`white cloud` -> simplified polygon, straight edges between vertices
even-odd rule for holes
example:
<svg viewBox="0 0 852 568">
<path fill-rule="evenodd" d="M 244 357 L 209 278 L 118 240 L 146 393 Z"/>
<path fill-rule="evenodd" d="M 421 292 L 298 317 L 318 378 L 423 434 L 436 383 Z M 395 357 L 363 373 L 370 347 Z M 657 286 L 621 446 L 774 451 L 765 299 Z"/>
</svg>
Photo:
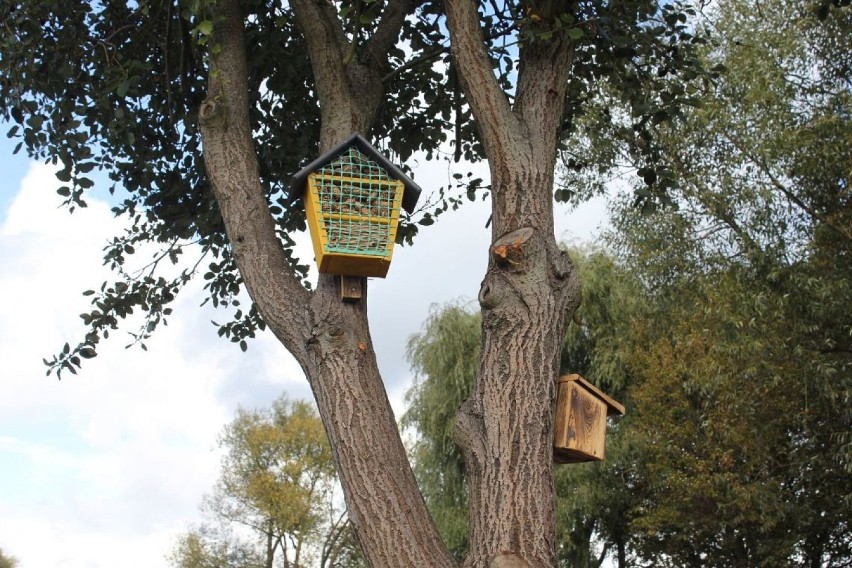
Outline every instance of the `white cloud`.
<svg viewBox="0 0 852 568">
<path fill-rule="evenodd" d="M 0 547 L 20 559 L 22 568 L 59 567 L 165 566 L 164 556 L 176 532 L 195 518 L 201 494 L 211 488 L 218 470 L 217 435 L 239 401 L 222 401 L 217 395 L 245 361 L 237 348 L 217 339 L 208 314 L 197 313 L 201 297 L 197 287 L 178 300 L 175 312 L 194 316 L 174 319 L 148 342 L 148 352 L 123 348 L 127 340 L 120 332 L 105 343 L 97 358 L 87 362 L 80 376 L 46 377 L 41 359 L 78 337 L 84 328 L 77 315 L 89 306 L 80 291 L 96 286 L 109 276 L 101 265 L 100 252 L 108 237 L 120 229 L 105 203 L 94 200 L 71 216 L 57 208 L 52 169 L 34 165 L 23 181 L 0 228 L 0 342 L 0 482 L 5 497 L 0 498 Z"/>
<path fill-rule="evenodd" d="M 80 376 L 46 377 L 41 359 L 78 338 L 83 329 L 78 314 L 88 309 L 88 300 L 79 293 L 109 278 L 99 253 L 108 238 L 122 229 L 105 202 L 94 200 L 72 215 L 58 208 L 53 169 L 35 164 L 19 187 L 0 188 L 15 196 L 0 227 L 0 405 L 0 547 L 21 560 L 21 568 L 165 567 L 165 557 L 177 533 L 198 518 L 197 506 L 203 493 L 210 490 L 218 472 L 217 436 L 238 405 L 253 407 L 267 405 L 285 389 L 292 398 L 310 398 L 310 391 L 297 364 L 268 332 L 253 342 L 245 355 L 234 345 L 218 338 L 210 320 L 224 318 L 200 306 L 202 296 L 199 283 L 191 285 L 177 300 L 170 323 L 147 341 L 148 351 L 123 348 L 128 339 L 120 332 L 100 347 L 98 357 L 86 363 Z M 432 304 L 463 298 L 474 301 L 486 266 L 490 230 L 485 227 L 488 211 L 481 201 L 445 215 L 435 226 L 425 228 L 413 247 L 397 248 L 387 280 L 370 281 L 369 304 L 374 341 L 394 411 L 399 418 L 411 376 L 404 354 L 406 339 L 420 328 Z M 585 239 L 599 214 L 593 210 L 575 215 L 557 214 L 556 235 L 563 236 L 566 230 Z M 417 180 L 427 191 L 445 183 L 447 172 L 433 163 L 418 170 Z"/>
</svg>

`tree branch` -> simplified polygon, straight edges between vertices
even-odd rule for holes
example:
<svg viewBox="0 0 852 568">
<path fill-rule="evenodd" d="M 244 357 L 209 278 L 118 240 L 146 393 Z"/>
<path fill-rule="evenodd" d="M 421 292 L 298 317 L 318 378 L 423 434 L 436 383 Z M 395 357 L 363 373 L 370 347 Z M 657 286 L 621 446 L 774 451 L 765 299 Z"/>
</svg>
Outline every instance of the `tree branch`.
<svg viewBox="0 0 852 568">
<path fill-rule="evenodd" d="M 291 0 L 290 4 L 305 38 L 316 85 L 316 91 L 323 117 L 323 124 L 353 124 L 351 101 L 343 55 L 346 45 L 342 29 L 332 6 L 313 0 Z M 329 132 L 328 128 L 323 128 L 320 144 L 323 150 L 329 149 L 351 132 Z"/>
<path fill-rule="evenodd" d="M 406 17 L 414 11 L 415 3 L 411 0 L 391 0 L 383 13 L 376 31 L 366 46 L 366 50 L 372 61 L 364 62 L 378 70 L 386 70 L 388 66 L 387 56 L 391 48 L 396 44 L 401 29 Z"/>
<path fill-rule="evenodd" d="M 489 117 L 489 121 L 479 120 L 478 125 L 485 150 L 490 162 L 500 162 L 512 155 L 512 150 L 521 139 L 520 123 L 512 112 L 509 102 L 493 73 L 491 62 L 483 42 L 476 2 L 472 0 L 454 0 L 445 3 L 448 26 L 451 38 L 452 53 L 458 69 L 458 73 L 474 116 L 481 117 Z"/>
<path fill-rule="evenodd" d="M 535 136 L 528 136 L 532 143 L 540 143 L 541 147 L 535 150 L 534 155 L 540 157 L 544 164 L 552 164 L 556 158 L 557 136 L 561 123 L 574 51 L 573 43 L 564 32 L 555 34 L 551 41 L 537 41 L 521 48 L 514 112 L 527 126 L 534 125 L 538 130 Z"/>
<path fill-rule="evenodd" d="M 409 69 L 411 69 L 425 63 L 431 62 L 450 50 L 449 46 L 439 45 L 427 51 L 426 51 L 421 55 L 413 59 L 409 60 L 385 74 L 382 78 L 382 82 L 386 83 L 395 76 Z"/>
<path fill-rule="evenodd" d="M 259 177 L 248 112 L 247 73 L 242 20 L 237 0 L 223 0 L 219 6 L 221 20 L 217 21 L 214 40 L 222 49 L 212 60 L 208 95 L 199 112 L 206 167 L 234 255 L 247 289 L 264 320 L 273 332 L 296 357 L 304 353 L 304 337 L 300 332 L 306 328 L 307 321 L 305 309 L 309 296 L 288 263 L 276 234 L 276 227 Z"/>
</svg>

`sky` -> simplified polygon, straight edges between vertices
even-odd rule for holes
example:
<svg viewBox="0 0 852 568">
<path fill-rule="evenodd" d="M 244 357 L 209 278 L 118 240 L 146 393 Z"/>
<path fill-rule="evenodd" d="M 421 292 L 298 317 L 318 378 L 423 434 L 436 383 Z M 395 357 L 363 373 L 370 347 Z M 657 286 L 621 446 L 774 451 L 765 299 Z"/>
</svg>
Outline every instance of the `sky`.
<svg viewBox="0 0 852 568">
<path fill-rule="evenodd" d="M 310 390 L 297 364 L 268 332 L 250 343 L 247 353 L 219 337 L 210 321 L 224 318 L 209 307 L 201 308 L 201 283 L 192 284 L 178 298 L 168 326 L 158 329 L 145 350 L 124 347 L 131 339 L 120 331 L 100 346 L 98 357 L 85 363 L 80 375 L 46 376 L 42 358 L 50 358 L 66 341 L 73 344 L 84 333 L 79 314 L 88 309 L 88 300 L 80 294 L 110 277 L 101 263 L 101 250 L 109 237 L 121 230 L 121 222 L 112 217 L 101 186 L 87 200 L 90 206 L 70 214 L 60 206 L 54 167 L 11 155 L 14 144 L 3 137 L 0 141 L 0 410 L 0 548 L 20 561 L 19 568 L 162 568 L 178 534 L 201 520 L 199 502 L 217 479 L 220 455 L 216 438 L 240 406 L 254 408 L 268 405 L 284 391 L 292 398 L 310 398 Z M 435 225 L 423 228 L 413 247 L 397 247 L 387 279 L 369 281 L 370 322 L 379 363 L 397 418 L 403 410 L 403 397 L 413 378 L 404 354 L 407 338 L 418 331 L 431 310 L 450 301 L 474 303 L 486 265 L 489 238 L 487 205 L 479 202 L 442 216 Z M 606 217 L 603 202 L 593 201 L 572 212 L 561 206 L 557 209 L 556 236 L 564 241 L 591 241 Z M 415 179 L 427 193 L 447 183 L 446 165 L 414 162 Z M 298 241 L 308 251 L 307 235 Z"/>
</svg>

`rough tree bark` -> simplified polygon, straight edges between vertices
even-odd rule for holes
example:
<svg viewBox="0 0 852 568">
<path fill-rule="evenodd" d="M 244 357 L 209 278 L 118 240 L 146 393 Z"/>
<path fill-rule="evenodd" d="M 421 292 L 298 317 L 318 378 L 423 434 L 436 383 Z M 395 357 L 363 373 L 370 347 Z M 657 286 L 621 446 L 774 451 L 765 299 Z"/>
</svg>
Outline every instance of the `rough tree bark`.
<svg viewBox="0 0 852 568">
<path fill-rule="evenodd" d="M 482 352 L 474 394 L 461 409 L 456 426 L 456 439 L 462 449 L 470 481 L 470 549 L 464 566 L 555 566 L 552 423 L 555 394 L 554 387 L 566 325 L 579 300 L 579 283 L 568 256 L 558 248 L 553 232 L 552 193 L 558 134 L 573 49 L 568 37 L 557 35 L 553 41 L 532 43 L 521 48 L 518 82 L 513 107 L 496 81 L 481 35 L 476 3 L 471 0 L 459 0 L 445 3 L 453 54 L 466 95 L 476 120 L 489 163 L 492 183 L 493 245 L 489 265 L 479 296 L 482 313 Z"/>
<path fill-rule="evenodd" d="M 237 0 L 218 2 L 219 14 L 213 40 L 222 49 L 212 58 L 208 96 L 200 111 L 205 161 L 237 263 L 249 293 L 272 332 L 300 363 L 309 381 L 329 437 L 353 527 L 366 558 L 374 566 L 454 566 L 418 491 L 378 369 L 367 322 L 366 299 L 354 304 L 340 303 L 333 278 L 322 277 L 315 293 L 306 292 L 286 262 L 260 181 L 249 123 L 243 24 Z M 372 61 L 343 64 L 344 49 L 342 29 L 327 5 L 307 0 L 295 0 L 290 3 L 302 25 L 313 65 L 322 114 L 321 149 L 326 150 L 354 131 L 366 133 L 383 96 L 377 62 L 397 38 L 407 2 L 397 2 L 387 12 L 368 52 Z"/>
<path fill-rule="evenodd" d="M 479 296 L 483 311 L 483 352 L 475 394 L 458 415 L 457 438 L 464 451 L 471 482 L 471 547 L 465 566 L 551 566 L 555 565 L 552 478 L 552 416 L 559 352 L 568 317 L 578 301 L 578 284 L 569 260 L 558 248 L 553 234 L 552 189 L 558 126 L 571 59 L 571 43 L 560 39 L 523 48 L 514 110 L 495 80 L 482 42 L 476 5 L 472 0 L 454 0 L 446 3 L 455 59 L 492 168 L 494 241 L 516 230 L 521 238 L 507 241 L 514 247 L 509 256 L 495 249 Z M 243 25 L 238 0 L 221 0 L 213 41 L 222 49 L 212 57 L 208 96 L 199 112 L 207 169 L 239 269 L 250 295 L 272 332 L 300 363 L 312 387 L 330 442 L 356 536 L 372 567 L 439 567 L 456 565 L 439 536 L 417 488 L 376 363 L 366 315 L 366 297 L 358 303 L 340 303 L 333 277 L 321 277 L 316 292 L 305 291 L 286 262 L 261 184 L 249 124 Z M 290 0 L 306 39 L 321 109 L 321 151 L 325 151 L 354 131 L 367 135 L 384 97 L 381 78 L 405 16 L 413 9 L 410 0 L 389 1 L 376 34 L 354 59 L 332 4 L 313 0 Z"/>
</svg>

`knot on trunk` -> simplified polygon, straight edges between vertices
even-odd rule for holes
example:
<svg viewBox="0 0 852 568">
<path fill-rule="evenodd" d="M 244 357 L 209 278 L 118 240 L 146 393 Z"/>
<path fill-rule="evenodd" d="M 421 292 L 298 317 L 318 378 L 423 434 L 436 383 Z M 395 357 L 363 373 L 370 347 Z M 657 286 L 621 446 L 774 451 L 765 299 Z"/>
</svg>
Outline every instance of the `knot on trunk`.
<svg viewBox="0 0 852 568">
<path fill-rule="evenodd" d="M 497 288 L 490 283 L 488 277 L 483 281 L 478 296 L 478 300 L 482 309 L 485 310 L 490 310 L 495 308 L 502 303 L 502 297 Z"/>
<path fill-rule="evenodd" d="M 559 249 L 557 254 L 553 258 L 553 271 L 556 278 L 562 280 L 569 278 L 574 275 L 576 271 L 572 261 L 571 260 L 569 255 L 563 250 Z"/>
<path fill-rule="evenodd" d="M 469 473 L 481 471 L 481 465 L 485 458 L 483 413 L 481 409 L 471 397 L 463 403 L 456 417 L 453 438 L 461 450 Z"/>
<path fill-rule="evenodd" d="M 204 126 L 211 127 L 218 127 L 224 125 L 226 120 L 225 106 L 214 98 L 208 98 L 200 105 L 198 116 L 199 116 L 199 120 Z"/>
</svg>

